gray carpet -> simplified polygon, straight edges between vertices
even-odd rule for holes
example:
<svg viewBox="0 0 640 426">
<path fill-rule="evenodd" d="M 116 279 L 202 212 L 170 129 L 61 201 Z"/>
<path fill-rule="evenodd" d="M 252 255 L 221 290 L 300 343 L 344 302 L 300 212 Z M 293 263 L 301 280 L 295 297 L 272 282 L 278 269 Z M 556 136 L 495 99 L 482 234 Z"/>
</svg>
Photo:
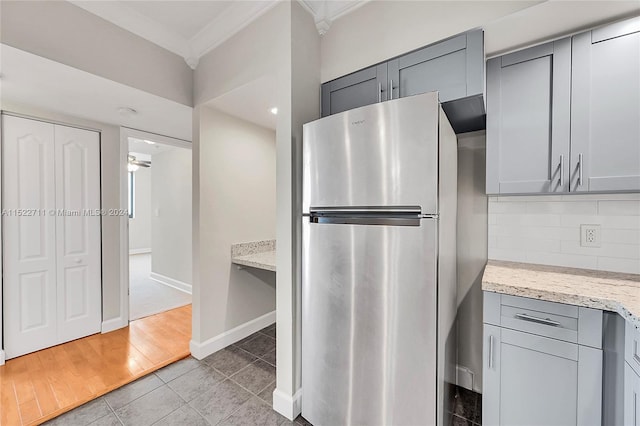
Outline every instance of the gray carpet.
<svg viewBox="0 0 640 426">
<path fill-rule="evenodd" d="M 169 310 L 192 303 L 192 296 L 189 294 L 166 285 L 157 282 L 149 278 L 151 270 L 151 254 L 138 254 L 129 256 L 130 282 L 130 321 Z"/>
</svg>

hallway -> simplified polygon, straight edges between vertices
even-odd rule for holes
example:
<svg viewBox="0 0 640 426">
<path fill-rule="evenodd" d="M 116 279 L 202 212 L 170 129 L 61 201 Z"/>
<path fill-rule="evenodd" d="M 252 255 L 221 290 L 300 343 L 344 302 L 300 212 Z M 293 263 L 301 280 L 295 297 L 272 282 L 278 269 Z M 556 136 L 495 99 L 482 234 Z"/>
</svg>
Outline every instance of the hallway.
<svg viewBox="0 0 640 426">
<path fill-rule="evenodd" d="M 70 410 L 189 355 L 189 342 L 191 338 L 191 324 L 192 312 L 191 305 L 179 308 L 131 322 L 128 327 L 104 334 L 97 334 L 9 360 L 0 369 L 0 425 L 27 425 L 38 424 Z"/>
</svg>

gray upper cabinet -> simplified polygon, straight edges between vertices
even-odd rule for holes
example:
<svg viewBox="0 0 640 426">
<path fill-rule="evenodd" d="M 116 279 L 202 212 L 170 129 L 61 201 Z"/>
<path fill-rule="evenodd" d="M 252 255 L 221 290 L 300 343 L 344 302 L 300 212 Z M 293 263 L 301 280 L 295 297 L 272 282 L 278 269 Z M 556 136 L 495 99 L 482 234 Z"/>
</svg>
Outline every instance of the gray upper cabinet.
<svg viewBox="0 0 640 426">
<path fill-rule="evenodd" d="M 359 107 L 383 101 L 387 99 L 387 68 L 386 64 L 380 64 L 356 72 L 336 80 L 326 83 L 322 85 L 322 116 L 326 116 Z"/>
<path fill-rule="evenodd" d="M 328 115 L 377 102 L 434 91 L 438 91 L 444 109 L 456 133 L 485 129 L 484 90 L 484 54 L 482 30 L 474 30 L 428 46 L 391 60 L 328 82 L 322 85 L 322 116 Z"/>
<path fill-rule="evenodd" d="M 571 88 L 571 50 L 570 39 L 563 39 L 492 59 L 487 62 L 487 193 L 497 194 L 506 193 L 542 193 L 567 192 L 569 185 L 570 104 Z"/>
<path fill-rule="evenodd" d="M 573 192 L 640 191 L 640 43 L 640 18 L 633 18 L 586 32 L 572 37 L 523 50 L 487 61 L 487 194 L 569 193 Z"/>
<path fill-rule="evenodd" d="M 574 36 L 572 49 L 573 61 L 572 77 L 573 89 L 572 94 L 571 191 L 640 191 L 640 18 L 635 18 Z"/>
</svg>

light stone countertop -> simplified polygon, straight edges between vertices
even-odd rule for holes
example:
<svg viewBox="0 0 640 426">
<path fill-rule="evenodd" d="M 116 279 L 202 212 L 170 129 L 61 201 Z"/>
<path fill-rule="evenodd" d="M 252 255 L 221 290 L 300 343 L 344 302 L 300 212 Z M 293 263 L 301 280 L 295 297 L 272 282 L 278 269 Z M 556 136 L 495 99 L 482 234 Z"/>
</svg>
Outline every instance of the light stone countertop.
<svg viewBox="0 0 640 426">
<path fill-rule="evenodd" d="M 499 293 L 604 310 L 617 312 L 636 326 L 640 326 L 640 275 L 530 264 L 489 260 L 485 269 L 482 281 L 482 290 Z"/>
<path fill-rule="evenodd" d="M 231 248 L 231 260 L 234 264 L 272 271 L 276 272 L 276 245 L 275 240 L 265 240 L 263 241 L 258 241 L 245 243 L 233 244 Z"/>
</svg>

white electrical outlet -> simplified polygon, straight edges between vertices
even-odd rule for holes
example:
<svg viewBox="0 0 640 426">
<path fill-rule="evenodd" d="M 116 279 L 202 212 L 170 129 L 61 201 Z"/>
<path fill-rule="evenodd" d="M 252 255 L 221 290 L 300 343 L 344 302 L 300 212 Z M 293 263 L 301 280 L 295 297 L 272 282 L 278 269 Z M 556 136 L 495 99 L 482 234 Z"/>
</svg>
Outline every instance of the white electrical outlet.
<svg viewBox="0 0 640 426">
<path fill-rule="evenodd" d="M 601 247 L 600 238 L 600 225 L 590 224 L 584 224 L 580 226 L 581 232 L 581 246 L 586 247 Z"/>
</svg>

